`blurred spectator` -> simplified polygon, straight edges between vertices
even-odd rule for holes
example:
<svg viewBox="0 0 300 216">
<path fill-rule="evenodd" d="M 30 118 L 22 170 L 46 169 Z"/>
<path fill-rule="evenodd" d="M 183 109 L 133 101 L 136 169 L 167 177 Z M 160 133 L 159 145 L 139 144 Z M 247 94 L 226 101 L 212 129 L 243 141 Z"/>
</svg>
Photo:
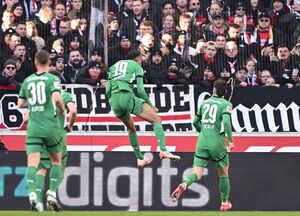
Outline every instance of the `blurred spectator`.
<svg viewBox="0 0 300 216">
<path fill-rule="evenodd" d="M 259 14 L 261 14 L 261 12 L 265 11 L 265 8 L 263 3 L 262 0 L 250 0 L 249 3 L 248 9 L 246 7 L 246 11 L 248 10 L 248 12 L 247 12 L 249 16 L 253 21 L 254 26 L 257 26 L 259 17 Z"/>
<path fill-rule="evenodd" d="M 262 72 L 260 73 L 258 82 L 259 86 L 265 86 L 266 84 L 266 80 L 271 77 L 272 77 L 272 75 L 270 71 L 268 70 L 262 70 L 264 71 L 260 71 Z"/>
<path fill-rule="evenodd" d="M 244 2 L 243 1 L 239 1 L 237 4 L 233 14 L 231 15 L 233 16 L 228 17 L 228 22 L 230 25 L 234 23 L 234 18 L 236 17 L 240 17 L 242 21 L 241 25 L 243 28 L 244 29 L 240 29 L 244 32 L 248 31 L 247 30 L 246 28 L 254 28 L 254 24 L 252 18 L 247 15 L 246 12 L 246 6 Z"/>
<path fill-rule="evenodd" d="M 216 43 L 212 41 L 208 41 L 205 45 L 204 52 L 203 54 L 200 54 L 192 58 L 192 62 L 196 64 L 198 66 L 196 70 L 199 72 L 195 72 L 194 79 L 198 80 L 200 78 L 197 78 L 196 74 L 202 74 L 200 73 L 206 69 L 204 68 L 209 69 L 217 76 L 216 72 L 220 71 L 220 67 L 221 63 L 216 57 L 217 52 L 217 48 Z"/>
<path fill-rule="evenodd" d="M 20 3 L 17 3 L 13 4 L 12 8 L 11 12 L 12 11 L 15 18 L 14 22 L 17 23 L 21 21 L 25 21 L 25 19 L 24 10 L 21 4 Z"/>
<path fill-rule="evenodd" d="M 32 21 L 27 21 L 26 24 L 26 34 L 27 38 L 28 38 L 34 41 L 36 46 L 37 51 L 42 50 L 45 46 L 45 42 L 43 38 L 38 35 L 38 33 L 35 23 Z"/>
<path fill-rule="evenodd" d="M 34 73 L 34 63 L 30 56 L 28 55 L 26 47 L 22 44 L 17 44 L 14 50 L 14 55 L 17 55 L 20 63 L 20 67 L 18 70 L 22 71 L 22 72 L 25 76 L 26 77 Z"/>
<path fill-rule="evenodd" d="M 289 48 L 293 47 L 292 46 L 291 40 L 289 38 L 292 34 L 296 27 L 296 22 L 295 15 L 291 13 L 284 0 L 274 0 L 272 5 L 271 22 L 272 26 L 274 26 L 274 30 L 275 29 L 279 30 L 282 34 L 282 40 L 284 44 L 285 45 Z"/>
<path fill-rule="evenodd" d="M 215 13 L 212 17 L 212 22 L 205 27 L 205 38 L 208 40 L 216 40 L 216 37 L 221 34 L 225 34 L 228 28 L 226 24 L 225 25 L 224 15 L 221 13 Z"/>
<path fill-rule="evenodd" d="M 54 15 L 52 10 L 49 6 L 45 7 L 39 12 L 39 19 L 37 19 L 36 24 L 37 29 L 38 31 L 38 35 L 44 39 L 47 46 L 48 43 L 49 45 L 50 38 L 49 36 L 51 27 L 50 23 Z"/>
<path fill-rule="evenodd" d="M 257 75 L 258 73 L 256 68 L 256 64 L 254 60 L 252 59 L 248 59 L 246 62 L 245 68 L 246 67 L 248 73 L 247 74 L 247 84 L 250 86 L 256 86 L 257 84 Z"/>
<path fill-rule="evenodd" d="M 238 69 L 236 73 L 234 75 L 235 81 L 235 85 L 237 86 L 244 87 L 248 86 L 247 77 L 248 77 L 248 73 L 246 68 L 242 67 L 243 68 Z"/>
<path fill-rule="evenodd" d="M 184 14 L 189 11 L 188 6 L 188 0 L 176 0 L 176 5 L 175 10 L 178 17 L 179 14 L 179 16 L 183 14 Z"/>
<path fill-rule="evenodd" d="M 298 69 L 299 67 L 299 60 L 296 56 L 291 56 L 290 52 L 287 46 L 282 45 L 277 48 L 277 57 L 279 61 L 271 61 L 271 64 L 273 75 L 277 83 L 281 85 L 286 85 L 290 88 L 293 87 L 292 75 L 292 71 Z"/>
<path fill-rule="evenodd" d="M 64 76 L 67 80 L 71 80 L 71 83 L 75 83 L 75 81 L 77 78 L 81 69 L 86 65 L 86 62 L 82 56 L 79 50 L 73 50 L 71 51 L 70 51 L 68 63 L 65 67 Z"/>
<path fill-rule="evenodd" d="M 162 28 L 160 32 L 158 33 L 161 35 L 165 34 L 166 33 L 175 33 L 176 30 L 175 25 L 175 18 L 171 15 L 165 15 L 167 16 L 163 17 L 162 26 Z"/>
<path fill-rule="evenodd" d="M 110 52 L 110 56 L 108 60 L 108 65 L 109 67 L 115 63 L 116 62 L 122 59 L 126 59 L 127 52 L 128 53 L 131 49 L 132 47 L 130 39 L 126 36 L 122 36 L 120 39 L 120 42 L 115 46 L 110 48 L 108 52 L 109 54 Z"/>
<path fill-rule="evenodd" d="M 177 18 L 175 14 L 175 7 L 172 1 L 169 0 L 162 3 L 162 13 L 160 15 L 156 25 L 160 28 L 158 29 L 164 29 L 164 26 L 163 26 L 168 15 L 172 16 L 174 20 L 174 25 L 177 21 Z M 154 20 L 153 20 L 154 22 L 156 21 Z"/>
<path fill-rule="evenodd" d="M 121 35 L 127 35 L 132 43 L 135 44 L 136 39 L 138 31 L 137 31 L 142 21 L 148 20 L 150 19 L 149 14 L 146 13 L 143 8 L 143 1 L 141 0 L 133 0 L 132 2 L 133 12 L 132 16 L 129 17 L 124 20 L 121 25 L 120 29 Z"/>
<path fill-rule="evenodd" d="M 34 59 L 34 56 L 37 51 L 37 49 L 35 43 L 35 42 L 26 36 L 27 32 L 26 27 L 26 22 L 24 21 L 20 21 L 16 26 L 16 31 L 20 36 L 21 41 L 19 42 L 22 44 L 24 44 L 27 50 L 27 54 L 29 55 L 31 59 Z"/>
<path fill-rule="evenodd" d="M 2 18 L 2 23 L 1 28 L 4 33 L 7 29 L 11 28 L 14 28 L 14 22 L 15 18 L 13 13 L 11 11 L 7 10 L 6 9 L 3 13 Z"/>
<path fill-rule="evenodd" d="M 88 60 L 93 61 L 95 61 L 103 63 L 103 62 L 102 58 L 103 54 L 101 51 L 95 50 L 93 51 L 92 51 L 90 55 L 90 59 Z"/>
<path fill-rule="evenodd" d="M 76 83 L 81 84 L 86 84 L 90 85 L 95 86 L 98 84 L 99 84 L 104 87 L 106 86 L 107 79 L 108 77 L 106 72 L 102 70 L 101 64 L 98 62 L 92 61 L 88 64 L 88 68 L 87 69 L 80 72 L 76 80 Z"/>
<path fill-rule="evenodd" d="M 1 60 L 4 61 L 5 61 L 11 56 L 14 54 L 14 50 L 16 46 L 16 45 L 20 44 L 21 40 L 20 35 L 16 33 L 12 33 L 11 35 L 10 33 L 8 40 L 8 44 L 6 44 L 3 48 L 1 53 L 0 51 L 1 56 Z"/>
<path fill-rule="evenodd" d="M 196 26 L 202 26 L 206 21 L 206 19 L 201 8 L 201 5 L 200 0 L 190 0 L 189 3 L 189 11 L 195 14 L 195 22 Z"/>
<path fill-rule="evenodd" d="M 145 32 L 141 39 L 141 43 L 138 48 L 138 49 L 142 55 L 143 58 L 143 62 L 146 62 L 151 59 L 150 58 L 151 52 L 153 51 L 154 43 L 154 36 L 150 33 L 147 32 L 146 34 Z"/>
<path fill-rule="evenodd" d="M 212 2 L 210 6 L 206 9 L 207 13 L 207 23 L 211 23 L 213 22 L 213 18 L 214 14 L 218 13 L 222 13 L 222 11 L 221 6 L 217 3 L 216 2 L 214 3 Z"/>
<path fill-rule="evenodd" d="M 166 33 L 162 35 L 160 43 L 160 50 L 163 56 L 168 56 L 173 54 L 174 45 L 174 40 L 172 34 L 168 33 Z"/>
<path fill-rule="evenodd" d="M 270 77 L 266 79 L 266 81 L 265 86 L 269 86 L 270 88 L 270 86 L 274 87 L 278 87 L 276 88 L 280 87 L 280 84 L 276 84 L 275 79 L 272 77 Z"/>
<path fill-rule="evenodd" d="M 229 41 L 226 43 L 225 50 L 225 57 L 223 60 L 223 67 L 230 71 L 232 75 L 233 74 L 238 70 L 236 69 L 240 68 L 243 64 L 243 58 L 242 56 L 238 56 L 239 52 L 236 43 L 233 41 Z"/>
<path fill-rule="evenodd" d="M 150 62 L 146 64 L 145 68 L 146 74 L 146 81 L 148 81 L 144 83 L 156 84 L 160 88 L 162 84 L 164 84 L 168 83 L 167 70 L 166 66 L 163 63 L 162 58 L 163 58 L 161 53 L 162 52 L 158 51 L 153 54 L 153 55 Z"/>
<path fill-rule="evenodd" d="M 65 18 L 66 10 L 65 6 L 62 2 L 58 2 L 54 7 L 54 16 L 52 20 L 51 21 L 51 34 L 55 36 L 56 35 L 59 33 L 59 28 L 61 20 L 63 20 Z"/>
<path fill-rule="evenodd" d="M 64 74 L 65 67 L 64 58 L 58 57 L 56 57 L 55 60 L 55 69 L 58 73 L 61 80 L 62 85 L 63 84 L 67 84 L 72 83 L 70 79 L 70 77 L 65 77 Z"/>
<path fill-rule="evenodd" d="M 72 10 L 70 11 L 69 12 L 67 16 L 69 20 L 71 20 L 75 18 L 84 17 L 86 13 L 83 8 L 83 1 L 81 0 L 71 0 Z"/>
<path fill-rule="evenodd" d="M 17 76 L 16 69 L 16 63 L 14 60 L 10 59 L 7 59 L 4 64 L 4 68 L 0 76 L 0 89 L 19 89 L 21 85 L 21 81 L 19 76 Z"/>
<path fill-rule="evenodd" d="M 178 37 L 177 42 L 173 50 L 177 57 L 175 58 L 180 59 L 183 53 L 185 43 L 186 39 L 186 32 L 185 30 L 181 30 L 179 33 Z M 196 53 L 196 49 L 190 46 L 189 45 L 188 50 L 189 55 L 190 55 L 194 56 Z"/>
</svg>

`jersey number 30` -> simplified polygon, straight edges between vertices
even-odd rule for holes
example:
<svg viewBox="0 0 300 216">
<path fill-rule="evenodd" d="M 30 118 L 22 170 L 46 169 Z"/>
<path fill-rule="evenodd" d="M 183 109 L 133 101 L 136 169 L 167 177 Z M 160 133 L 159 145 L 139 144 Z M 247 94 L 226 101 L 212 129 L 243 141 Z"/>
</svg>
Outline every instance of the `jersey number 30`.
<svg viewBox="0 0 300 216">
<path fill-rule="evenodd" d="M 35 105 L 36 103 L 40 104 L 44 104 L 46 101 L 45 83 L 43 82 L 32 83 L 34 82 L 30 83 L 29 82 L 28 88 L 30 91 L 31 96 L 28 100 L 29 104 L 31 105 Z"/>
<path fill-rule="evenodd" d="M 214 124 L 216 120 L 217 113 L 218 107 L 216 104 L 211 105 L 209 104 L 205 104 L 203 107 L 204 110 L 202 118 L 202 123 L 209 123 Z"/>
</svg>

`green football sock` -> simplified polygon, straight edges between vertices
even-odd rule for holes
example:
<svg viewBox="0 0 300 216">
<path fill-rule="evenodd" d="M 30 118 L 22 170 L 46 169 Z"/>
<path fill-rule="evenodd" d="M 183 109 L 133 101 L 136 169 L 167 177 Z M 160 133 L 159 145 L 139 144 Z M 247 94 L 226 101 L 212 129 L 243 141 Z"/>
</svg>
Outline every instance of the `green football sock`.
<svg viewBox="0 0 300 216">
<path fill-rule="evenodd" d="M 29 193 L 31 192 L 35 192 L 35 186 L 36 178 L 36 174 L 37 168 L 32 166 L 28 166 L 26 172 L 26 176 L 28 188 Z"/>
<path fill-rule="evenodd" d="M 59 186 L 60 185 L 60 181 L 62 177 L 62 173 L 61 166 L 59 165 L 52 165 L 50 173 L 50 190 L 55 192 Z"/>
<path fill-rule="evenodd" d="M 164 131 L 161 123 L 155 123 L 157 124 L 153 124 L 153 128 L 155 133 L 155 135 L 158 141 L 159 146 L 161 151 L 167 151 L 166 146 L 165 132 Z"/>
<path fill-rule="evenodd" d="M 62 169 L 62 174 L 60 179 L 59 182 L 59 186 L 64 178 L 64 171 Z"/>
<path fill-rule="evenodd" d="M 223 202 L 227 202 L 229 198 L 230 188 L 229 177 L 227 176 L 220 176 L 219 179 L 219 188 L 221 196 L 221 201 Z"/>
<path fill-rule="evenodd" d="M 140 150 L 138 141 L 137 134 L 135 133 L 128 133 L 129 140 L 132 147 L 134 151 L 135 155 L 137 159 L 143 160 L 144 158 Z"/>
<path fill-rule="evenodd" d="M 187 186 L 188 187 L 193 183 L 198 181 L 198 178 L 196 174 L 194 173 L 192 173 L 188 175 L 183 181 L 183 184 L 184 182 Z"/>
<path fill-rule="evenodd" d="M 43 195 L 45 184 L 45 176 L 41 175 L 36 175 L 36 191 L 38 202 L 43 202 Z"/>
</svg>

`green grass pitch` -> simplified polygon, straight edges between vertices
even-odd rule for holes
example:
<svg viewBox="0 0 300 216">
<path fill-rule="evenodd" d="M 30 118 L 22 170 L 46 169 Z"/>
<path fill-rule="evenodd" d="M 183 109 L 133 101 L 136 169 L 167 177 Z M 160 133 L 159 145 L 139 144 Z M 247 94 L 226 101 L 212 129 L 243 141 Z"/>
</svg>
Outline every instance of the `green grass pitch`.
<svg viewBox="0 0 300 216">
<path fill-rule="evenodd" d="M 36 215 L 47 216 L 217 216 L 221 215 L 230 216 L 300 216 L 300 212 L 296 211 L 286 212 L 288 211 L 275 211 L 277 212 L 271 211 L 248 211 L 238 212 L 230 211 L 226 212 L 210 211 L 140 211 L 136 212 L 118 211 L 64 211 L 59 213 L 55 212 L 48 212 L 36 213 L 28 211 L 0 211 L 0 216 L 32 216 Z"/>
</svg>

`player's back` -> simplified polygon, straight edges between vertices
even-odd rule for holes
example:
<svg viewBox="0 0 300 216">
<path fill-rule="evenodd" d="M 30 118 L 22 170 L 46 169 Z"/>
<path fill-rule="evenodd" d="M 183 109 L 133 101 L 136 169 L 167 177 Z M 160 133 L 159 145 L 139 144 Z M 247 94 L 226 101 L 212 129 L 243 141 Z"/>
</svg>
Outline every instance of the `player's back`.
<svg viewBox="0 0 300 216">
<path fill-rule="evenodd" d="M 231 103 L 223 98 L 216 97 L 212 96 L 204 101 L 201 106 L 198 112 L 201 117 L 201 131 L 199 135 L 200 136 L 201 146 L 208 149 L 225 148 L 225 136 L 223 124 L 223 114 L 227 113 L 227 114 L 231 115 Z"/>
<path fill-rule="evenodd" d="M 107 84 L 106 91 L 107 94 L 110 98 L 110 95 L 116 93 L 120 91 L 128 91 L 132 92 L 133 90 L 134 82 L 137 76 L 143 76 L 143 70 L 141 66 L 135 61 L 131 60 L 120 60 L 112 66 L 110 67 L 109 74 L 109 79 Z"/>
<path fill-rule="evenodd" d="M 54 103 L 52 99 L 52 91 L 60 91 L 60 80 L 55 76 L 46 72 L 41 74 L 33 74 L 26 78 L 23 83 L 20 92 L 20 97 L 26 99 L 28 104 L 29 117 L 27 127 L 27 136 L 42 137 L 48 137 L 52 132 L 52 131 L 58 127 L 58 119 L 56 115 L 56 109 Z"/>
</svg>

